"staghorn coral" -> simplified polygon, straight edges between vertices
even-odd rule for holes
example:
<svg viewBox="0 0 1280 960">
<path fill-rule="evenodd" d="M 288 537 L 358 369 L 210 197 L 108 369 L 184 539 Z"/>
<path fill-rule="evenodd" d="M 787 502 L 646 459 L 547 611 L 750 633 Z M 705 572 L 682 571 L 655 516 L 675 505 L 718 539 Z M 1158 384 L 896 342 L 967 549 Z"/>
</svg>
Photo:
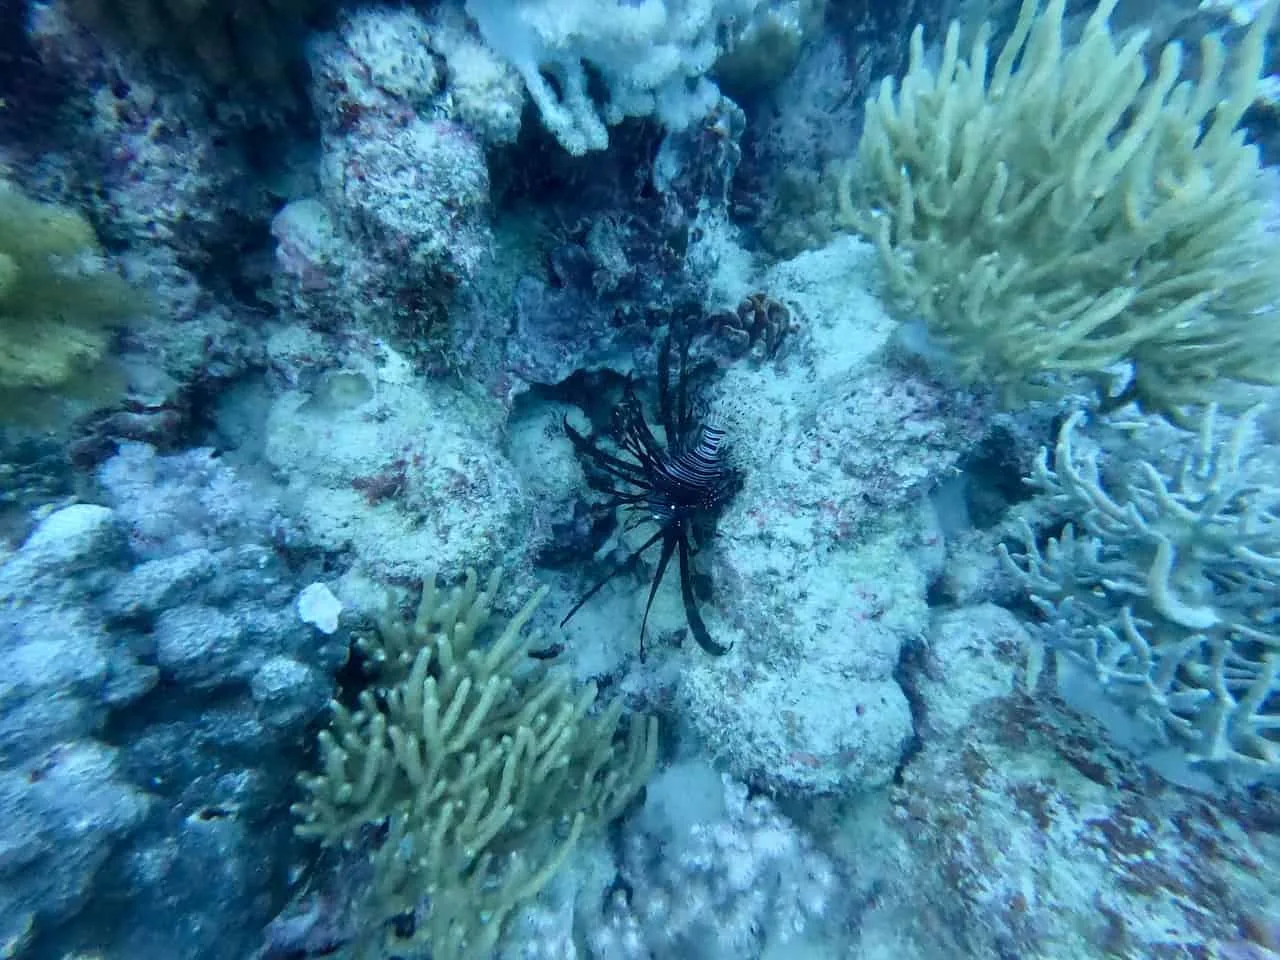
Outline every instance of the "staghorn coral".
<svg viewBox="0 0 1280 960">
<path fill-rule="evenodd" d="M 1154 741 L 1150 752 L 1172 743 L 1190 763 L 1220 776 L 1275 777 L 1280 771 L 1280 561 L 1280 488 L 1266 479 L 1271 467 L 1253 455 L 1248 442 L 1258 409 L 1240 418 L 1223 437 L 1211 407 L 1181 462 L 1164 472 L 1145 460 L 1125 465 L 1117 483 L 1104 483 L 1095 451 L 1082 451 L 1075 442 L 1083 414 L 1073 414 L 1060 429 L 1052 470 L 1043 449 L 1030 482 L 1063 506 L 1082 528 L 1079 536 L 1071 525 L 1040 549 L 1030 528 L 1023 524 L 1024 552 L 1014 555 L 1002 546 L 1003 562 L 1019 576 L 1047 620 L 1037 631 L 1058 656 L 1060 676 L 1081 680 L 1132 715 Z"/>
</svg>

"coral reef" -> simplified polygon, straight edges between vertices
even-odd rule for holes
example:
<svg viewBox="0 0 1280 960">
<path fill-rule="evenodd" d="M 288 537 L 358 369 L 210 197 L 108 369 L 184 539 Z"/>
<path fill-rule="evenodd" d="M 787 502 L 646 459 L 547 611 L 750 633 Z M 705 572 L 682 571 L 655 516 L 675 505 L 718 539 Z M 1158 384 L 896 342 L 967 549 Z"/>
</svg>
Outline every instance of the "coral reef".
<svg viewBox="0 0 1280 960">
<path fill-rule="evenodd" d="M 603 921 L 586 935 L 591 957 L 601 960 L 668 960 L 689 956 L 718 960 L 767 953 L 805 955 L 806 935 L 818 928 L 835 901 L 839 877 L 834 864 L 764 796 L 751 796 L 745 785 L 723 777 L 723 811 L 713 819 L 665 824 L 663 829 L 651 832 L 638 825 L 626 832 L 621 874 L 626 886 L 614 892 L 605 906 Z M 686 789 L 682 771 L 674 768 L 666 774 L 672 789 Z"/>
<path fill-rule="evenodd" d="M 311 0 L 36 0 L 15 5 L 0 44 L 0 180 L 0 299 L 0 956 L 44 958 L 725 960 L 1280 956 L 1276 593 L 1280 394 L 1274 385 L 1277 226 L 1275 75 L 1261 45 L 1280 0 L 935 3 L 931 0 L 445 0 L 382 6 Z M 602 443 L 644 420 L 674 469 L 743 479 L 681 577 L 655 591 L 642 663 L 636 649 L 657 550 L 629 564 L 556 632 L 574 599 L 653 535 L 653 511 L 595 510 L 565 428 Z M 699 445 L 663 419 L 655 372 L 667 340 L 689 341 L 687 374 L 667 394 L 705 429 Z M 504 565 L 509 576 L 441 586 L 434 573 Z M 124 306 L 77 317 L 73 296 L 115 292 Z M 994 409 L 988 389 L 1056 401 Z M 917 300 L 905 324 L 886 309 L 888 295 Z M 688 656 L 708 636 L 723 657 Z"/>
<path fill-rule="evenodd" d="M 1264 826 L 1276 808 L 1265 794 L 1210 799 L 1175 788 L 1101 745 L 1101 732 L 1048 695 L 1026 696 L 1021 675 L 1028 636 L 1010 611 L 986 605 L 945 612 L 933 620 L 927 638 L 928 654 L 913 682 L 926 736 L 885 798 L 870 797 L 850 805 L 839 828 L 852 868 L 845 895 L 858 906 L 849 956 L 1037 956 L 1054 960 L 1103 955 L 1265 957 L 1276 942 L 1265 931 L 1280 896 L 1274 873 L 1265 867 L 1280 851 L 1274 826 Z"/>
<path fill-rule="evenodd" d="M 462 125 L 489 147 L 515 142 L 519 133 L 524 97 L 523 83 L 516 71 L 483 43 L 473 30 L 460 2 L 441 3 L 433 13 L 430 23 L 429 43 L 432 50 L 444 58 L 446 77 L 444 93 L 435 108 Z"/>
<path fill-rule="evenodd" d="M 776 86 L 741 101 L 747 113 L 742 170 L 735 181 L 732 211 L 736 221 L 752 228 L 754 239 L 771 255 L 783 259 L 826 245 L 836 233 L 835 176 L 857 149 L 865 101 L 883 76 L 899 75 L 905 65 L 907 51 L 899 38 L 915 23 L 925 23 L 929 31 L 945 7 L 925 0 L 907 0 L 889 5 L 869 0 L 846 0 L 839 4 L 826 4 L 824 30 L 812 32 L 798 52 L 798 62 Z M 816 15 L 813 3 L 799 6 Z M 768 22 L 767 13 L 756 22 Z M 731 96 L 736 88 L 728 82 Z"/>
<path fill-rule="evenodd" d="M 81 214 L 71 208 L 35 201 L 8 182 L 0 179 L 0 389 L 56 386 L 94 366 L 105 353 L 109 338 L 108 323 L 119 321 L 143 303 L 119 276 L 106 267 L 93 229 Z"/>
<path fill-rule="evenodd" d="M 279 337 L 268 348 L 282 368 L 296 366 L 297 386 L 279 390 L 253 432 L 265 461 L 290 477 L 290 512 L 311 542 L 329 551 L 347 553 L 362 571 L 382 579 L 419 580 L 433 561 L 458 565 L 493 564 L 539 547 L 528 539 L 524 516 L 529 499 L 520 479 L 492 440 L 498 429 L 492 409 L 442 382 L 417 380 L 408 373 L 406 361 L 391 349 L 363 343 L 367 356 L 350 345 L 340 361 L 315 335 L 298 338 Z"/>
<path fill-rule="evenodd" d="M 609 143 L 608 127 L 628 117 L 656 116 L 666 129 L 681 130 L 699 121 L 716 106 L 721 94 L 708 76 L 718 57 L 751 20 L 760 0 L 650 0 L 637 4 L 602 3 L 597 0 L 520 0 L 516 3 L 501 3 L 490 0 L 467 0 L 466 8 L 489 47 L 506 59 L 521 76 L 545 126 L 571 155 L 606 149 Z M 598 103 L 588 77 L 594 76 L 604 91 Z"/>
<path fill-rule="evenodd" d="M 727 419 L 729 437 L 751 436 L 733 452 L 746 483 L 719 523 L 708 563 L 717 603 L 705 610 L 714 635 L 735 643 L 735 650 L 713 666 L 695 662 L 682 669 L 676 696 L 694 729 L 736 777 L 791 793 L 830 793 L 873 788 L 887 782 L 912 736 L 911 708 L 894 676 L 907 642 L 918 633 L 927 614 L 927 585 L 938 573 L 946 543 L 925 494 L 956 468 L 964 451 L 982 435 L 981 408 L 971 400 L 891 361 L 887 349 L 893 322 L 861 287 L 876 265 L 870 245 L 844 237 L 822 250 L 801 255 L 766 272 L 757 283 L 806 319 L 774 363 L 733 365 L 713 392 L 713 407 Z M 659 601 L 653 620 L 659 631 L 669 623 Z"/>
<path fill-rule="evenodd" d="M 730 354 L 740 356 L 754 350 L 767 359 L 774 359 L 787 334 L 793 331 L 795 323 L 786 305 L 765 293 L 755 293 L 740 301 L 734 310 L 718 312 L 709 318 L 717 338 L 726 340 Z"/>
<path fill-rule="evenodd" d="M 157 52 L 196 70 L 215 89 L 245 92 L 245 86 L 259 96 L 277 96 L 288 91 L 300 58 L 300 40 L 306 28 L 320 18 L 330 5 L 326 0 L 293 0 L 269 2 L 243 0 L 230 4 L 209 4 L 179 0 L 71 0 L 71 10 L 89 27 L 106 33 L 138 50 Z"/>
<path fill-rule="evenodd" d="M 253 124 L 232 109 L 216 111 L 179 81 L 118 50 L 69 16 L 65 3 L 28 4 L 27 32 L 41 69 L 66 86 L 65 103 L 40 115 L 43 136 L 35 143 L 4 144 L 23 180 L 44 196 L 73 196 L 133 288 L 145 292 L 146 310 L 133 310 L 112 338 L 114 390 L 109 380 L 69 412 L 74 416 L 93 411 L 90 439 L 65 429 L 56 437 L 82 465 L 92 466 L 111 454 L 116 437 L 172 445 L 201 443 L 191 425 L 203 419 L 219 387 L 260 363 L 261 330 L 254 293 L 272 199 L 270 187 L 255 175 L 263 158 L 249 133 Z M 94 384 L 80 381 L 41 398 L 47 407 Z M 293 151 L 283 150 L 266 161 L 278 172 Z"/>
<path fill-rule="evenodd" d="M 655 369 L 658 325 L 702 312 L 708 286 L 722 269 L 721 257 L 747 258 L 737 247 L 726 224 L 730 188 L 740 155 L 741 112 L 726 100 L 700 125 L 664 133 L 655 146 L 650 132 L 628 129 L 632 141 L 591 162 L 589 180 L 582 162 L 556 152 L 540 158 L 538 172 L 556 185 L 558 202 L 554 219 L 536 219 L 527 211 L 495 221 L 495 235 L 503 256 L 472 288 L 472 302 L 461 302 L 450 318 L 455 360 L 502 401 L 511 405 L 532 386 L 561 384 L 577 371 L 643 372 Z M 553 188 L 536 180 L 526 195 L 507 196 L 508 205 L 536 204 Z M 531 255 L 524 245 L 531 228 L 544 233 L 540 248 Z"/>
<path fill-rule="evenodd" d="M 345 656 L 346 637 L 321 638 L 296 616 L 294 578 L 269 545 L 283 535 L 269 501 L 203 450 L 167 458 L 136 444 L 102 466 L 102 505 L 79 503 L 49 513 L 12 554 L 0 561 L 0 650 L 9 666 L 0 684 L 0 793 L 6 810 L 0 941 L 13 957 L 71 955 L 90 948 L 108 955 L 243 957 L 252 948 L 282 877 L 269 863 L 285 864 L 298 842 L 270 813 L 291 795 L 298 739 L 327 702 L 330 675 Z"/>
<path fill-rule="evenodd" d="M 251 122 L 230 109 L 211 116 L 207 104 L 161 71 L 149 70 L 146 61 L 120 54 L 102 35 L 81 25 L 62 2 L 32 6 L 30 34 L 45 69 L 72 85 L 76 95 L 70 116 L 83 115 L 83 123 L 73 125 L 57 115 L 49 117 L 51 135 L 75 144 L 60 161 L 97 189 L 87 191 L 86 204 L 106 243 L 130 244 L 135 257 L 154 257 L 164 247 L 187 269 L 206 270 L 246 244 L 246 225 L 267 220 L 272 202 L 268 189 L 248 175 L 259 153 L 252 139 L 263 135 Z"/>
<path fill-rule="evenodd" d="M 366 328 L 419 347 L 440 322 L 457 286 L 472 277 L 489 256 L 489 176 L 481 140 L 441 108 L 445 78 L 428 46 L 432 25 L 416 12 L 368 8 L 344 15 L 333 30 L 316 35 L 308 45 L 312 102 L 323 132 L 317 194 L 297 196 L 277 214 L 271 226 L 276 245 L 275 295 L 282 308 L 322 329 Z"/>
</svg>

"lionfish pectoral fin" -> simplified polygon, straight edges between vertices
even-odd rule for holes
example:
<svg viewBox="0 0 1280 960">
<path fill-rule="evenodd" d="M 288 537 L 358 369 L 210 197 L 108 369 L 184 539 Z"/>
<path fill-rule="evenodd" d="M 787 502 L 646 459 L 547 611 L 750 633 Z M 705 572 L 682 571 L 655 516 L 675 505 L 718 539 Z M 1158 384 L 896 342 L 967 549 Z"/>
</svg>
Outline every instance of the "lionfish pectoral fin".
<svg viewBox="0 0 1280 960">
<path fill-rule="evenodd" d="M 659 529 L 652 537 L 622 560 L 618 562 L 579 599 L 565 616 L 560 623 L 562 627 L 597 593 L 612 579 L 635 562 L 643 553 L 663 536 L 663 530 Z"/>
<path fill-rule="evenodd" d="M 668 448 L 676 448 L 685 441 L 692 424 L 692 408 L 688 394 L 688 355 L 691 344 L 691 336 L 686 332 L 682 332 L 676 345 L 676 333 L 669 331 L 660 348 L 658 359 L 659 370 L 658 379 L 660 420 L 667 436 Z M 677 351 L 674 376 L 674 392 L 672 384 L 672 357 L 673 345 Z"/>
<path fill-rule="evenodd" d="M 676 402 L 676 427 L 677 445 L 686 443 L 693 425 L 693 410 L 688 388 L 688 356 L 691 344 L 687 336 L 681 339 L 680 347 Z"/>
<path fill-rule="evenodd" d="M 656 536 L 664 537 L 663 547 L 648 595 L 640 632 L 640 658 L 644 659 L 644 643 L 647 620 L 651 607 L 677 544 L 679 537 L 668 535 L 667 528 L 661 528 Z"/>
<path fill-rule="evenodd" d="M 671 361 L 672 335 L 669 330 L 659 348 L 658 359 L 658 377 L 659 419 L 667 435 L 669 445 L 676 435 L 677 424 L 671 396 Z"/>
<path fill-rule="evenodd" d="M 682 536 L 678 537 L 681 590 L 687 621 L 695 640 L 704 651 L 715 656 L 721 656 L 728 653 L 732 645 L 727 646 L 719 644 L 712 639 L 697 607 L 692 584 L 689 546 L 686 538 Z"/>
<path fill-rule="evenodd" d="M 639 466 L 620 459 L 598 448 L 593 440 L 581 434 L 570 425 L 566 416 L 563 420 L 563 428 L 578 453 L 587 459 L 599 469 L 618 479 L 633 483 L 640 483 L 645 479 L 643 471 Z"/>
</svg>

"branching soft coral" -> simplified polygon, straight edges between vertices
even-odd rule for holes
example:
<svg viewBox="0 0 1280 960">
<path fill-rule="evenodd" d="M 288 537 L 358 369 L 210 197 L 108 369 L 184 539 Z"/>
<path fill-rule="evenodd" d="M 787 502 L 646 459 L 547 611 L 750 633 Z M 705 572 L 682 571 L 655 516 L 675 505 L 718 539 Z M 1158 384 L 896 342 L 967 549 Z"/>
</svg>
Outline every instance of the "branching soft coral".
<svg viewBox="0 0 1280 960">
<path fill-rule="evenodd" d="M 389 919 L 429 904 L 412 938 L 438 960 L 490 957 L 509 913 L 537 893 L 560 867 L 581 834 L 618 816 L 655 767 L 657 720 L 634 716 L 623 733 L 621 702 L 595 710 L 595 684 L 575 689 L 563 671 L 530 668 L 524 628 L 544 594 L 536 594 L 488 644 L 476 642 L 487 629 L 501 571 L 494 571 L 483 588 L 470 570 L 464 584 L 445 598 L 429 578 L 415 617 L 406 623 L 392 611 L 363 649 L 378 670 L 378 687 L 365 690 L 354 712 L 334 703 L 333 727 L 320 735 L 321 773 L 300 779 L 307 798 L 293 808 L 303 821 L 297 832 L 333 843 L 353 843 L 367 824 L 386 824 L 386 836 L 373 853 L 373 881 L 368 909 L 374 921 Z"/>
<path fill-rule="evenodd" d="M 910 67 L 898 90 L 889 78 L 868 105 L 860 149 L 840 192 L 843 222 L 875 238 L 894 288 L 922 314 L 932 334 L 950 349 L 963 379 L 997 385 L 1016 399 L 1043 376 L 1088 377 L 1104 386 L 1118 363 L 1132 370 L 1126 399 L 1137 399 L 1150 411 L 1176 416 L 1178 408 L 1223 399 L 1224 383 L 1280 383 L 1280 242 L 1264 229 L 1265 188 L 1257 150 L 1238 126 L 1255 95 L 1266 35 L 1278 4 L 1269 0 L 1239 47 L 1230 70 L 1222 41 L 1210 35 L 1201 44 L 1198 79 L 1182 80 L 1183 52 L 1176 42 L 1162 48 L 1155 76 L 1147 76 L 1143 30 L 1122 42 L 1107 24 L 1116 0 L 1100 2 L 1074 47 L 1063 42 L 1064 0 L 1024 0 L 1015 29 L 990 69 L 985 25 L 967 58 L 959 54 L 959 26 L 952 24 L 936 71 L 926 61 L 921 27 L 912 36 Z"/>
</svg>

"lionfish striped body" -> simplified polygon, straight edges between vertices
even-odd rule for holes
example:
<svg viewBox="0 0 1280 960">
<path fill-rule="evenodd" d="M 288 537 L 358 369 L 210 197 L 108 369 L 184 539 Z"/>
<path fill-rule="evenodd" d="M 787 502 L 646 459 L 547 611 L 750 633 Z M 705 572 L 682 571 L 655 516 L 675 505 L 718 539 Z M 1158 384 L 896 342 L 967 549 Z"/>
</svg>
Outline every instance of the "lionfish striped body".
<svg viewBox="0 0 1280 960">
<path fill-rule="evenodd" d="M 714 510 L 732 494 L 734 475 L 724 464 L 725 430 L 710 426 L 698 429 L 693 445 L 684 450 L 664 452 L 652 459 L 644 486 L 644 504 L 654 522 L 664 523 L 679 519 L 682 514 Z"/>
</svg>

